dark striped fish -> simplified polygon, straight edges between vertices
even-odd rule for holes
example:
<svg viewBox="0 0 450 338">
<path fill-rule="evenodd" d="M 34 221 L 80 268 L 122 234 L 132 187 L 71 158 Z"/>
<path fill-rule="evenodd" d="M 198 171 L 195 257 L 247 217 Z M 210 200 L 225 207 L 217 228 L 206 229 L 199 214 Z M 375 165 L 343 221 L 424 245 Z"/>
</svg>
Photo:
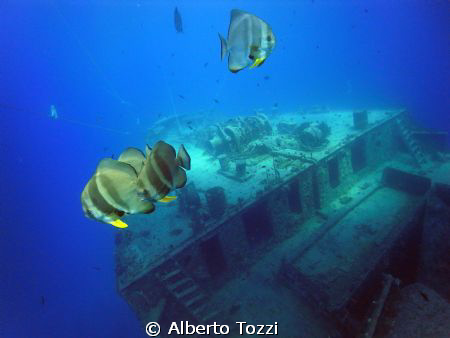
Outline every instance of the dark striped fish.
<svg viewBox="0 0 450 338">
<path fill-rule="evenodd" d="M 154 212 L 155 207 L 151 202 L 142 200 L 137 193 L 137 174 L 136 167 L 139 171 L 143 167 L 144 155 L 140 151 L 134 148 L 129 148 L 119 156 L 122 161 L 109 158 L 103 159 L 99 164 L 94 175 L 89 181 L 82 193 L 81 200 L 84 213 L 88 217 L 105 223 L 109 223 L 117 227 L 127 227 L 127 225 L 119 219 L 125 214 L 148 213 Z"/>
<path fill-rule="evenodd" d="M 221 45 L 221 60 L 228 54 L 228 66 L 230 71 L 235 73 L 243 69 L 248 66 L 252 68 L 261 66 L 275 47 L 275 37 L 270 27 L 266 22 L 254 15 L 244 11 L 232 9 L 227 39 L 225 39 L 219 34 Z"/>
<path fill-rule="evenodd" d="M 182 33 L 183 31 L 182 23 L 182 19 L 177 7 L 175 7 L 174 14 L 174 22 L 175 28 L 178 33 Z"/>
<path fill-rule="evenodd" d="M 154 210 L 154 205 L 147 201 L 142 200 L 138 195 L 137 186 L 137 172 L 131 165 L 120 161 L 107 158 L 101 161 L 94 176 L 99 191 L 108 204 L 115 208 L 128 214 L 149 213 Z"/>
<path fill-rule="evenodd" d="M 190 170 L 190 157 L 183 145 L 181 145 L 177 156 L 174 148 L 170 145 L 162 141 L 158 141 L 152 150 L 147 145 L 146 152 L 146 159 L 143 168 L 138 177 L 138 188 L 140 196 L 145 199 L 153 202 L 157 201 L 168 202 L 174 198 L 165 199 L 169 192 L 175 189 L 184 187 L 187 180 L 185 169 Z"/>
<path fill-rule="evenodd" d="M 168 202 L 176 198 L 166 196 L 172 189 L 184 187 L 186 180 L 186 174 L 183 168 L 190 169 L 190 158 L 184 147 L 180 145 L 180 149 L 176 157 L 174 148 L 160 140 L 152 152 L 147 145 L 147 157 L 137 148 L 128 148 L 119 156 L 118 160 L 107 158 L 101 160 L 93 176 L 86 185 L 81 195 L 81 204 L 86 217 L 102 222 L 111 224 L 121 229 L 129 226 L 120 219 L 126 214 L 149 213 L 155 210 L 154 201 Z"/>
<path fill-rule="evenodd" d="M 116 209 L 107 202 L 100 193 L 96 183 L 95 177 L 92 177 L 87 184 L 84 189 L 81 195 L 81 202 L 83 211 L 85 216 L 92 219 L 105 223 L 109 223 L 114 225 L 118 227 L 126 227 L 126 223 L 121 226 L 120 218 L 124 215 L 124 212 Z"/>
</svg>

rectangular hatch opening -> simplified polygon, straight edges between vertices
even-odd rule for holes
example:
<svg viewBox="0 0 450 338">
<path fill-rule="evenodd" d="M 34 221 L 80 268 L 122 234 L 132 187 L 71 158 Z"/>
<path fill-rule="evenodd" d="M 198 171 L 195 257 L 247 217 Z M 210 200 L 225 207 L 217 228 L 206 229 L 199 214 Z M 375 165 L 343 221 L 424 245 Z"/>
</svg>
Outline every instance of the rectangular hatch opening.
<svg viewBox="0 0 450 338">
<path fill-rule="evenodd" d="M 242 220 L 244 224 L 245 228 L 246 236 L 248 242 L 250 246 L 257 245 L 269 239 L 273 234 L 273 227 L 271 219 L 271 215 L 269 211 L 267 206 L 267 202 L 261 202 L 252 207 L 249 208 L 246 212 L 242 214 Z"/>
<path fill-rule="evenodd" d="M 328 165 L 329 183 L 331 188 L 334 188 L 338 186 L 340 182 L 339 162 L 337 157 L 334 157 L 328 161 Z"/>
<path fill-rule="evenodd" d="M 367 164 L 366 152 L 366 148 L 365 139 L 361 138 L 357 140 L 351 145 L 351 162 L 353 171 L 356 172 L 364 168 Z"/>
<path fill-rule="evenodd" d="M 320 190 L 319 183 L 318 174 L 316 170 L 314 170 L 312 174 L 312 189 L 314 209 L 320 209 L 321 207 L 321 203 Z"/>
<path fill-rule="evenodd" d="M 294 180 L 293 182 L 289 184 L 288 189 L 288 202 L 290 210 L 290 211 L 300 213 L 302 212 L 302 207 L 300 191 L 300 185 L 298 180 Z"/>
<path fill-rule="evenodd" d="M 220 276 L 227 268 L 226 261 L 223 252 L 221 243 L 217 235 L 216 235 L 200 243 L 200 250 L 206 265 L 208 271 L 211 277 L 214 278 Z"/>
</svg>

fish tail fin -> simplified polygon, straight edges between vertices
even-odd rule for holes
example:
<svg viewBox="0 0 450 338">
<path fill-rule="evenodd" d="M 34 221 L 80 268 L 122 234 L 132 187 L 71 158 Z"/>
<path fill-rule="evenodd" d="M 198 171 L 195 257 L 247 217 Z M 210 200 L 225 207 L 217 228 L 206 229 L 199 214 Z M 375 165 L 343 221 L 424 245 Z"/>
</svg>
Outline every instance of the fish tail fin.
<svg viewBox="0 0 450 338">
<path fill-rule="evenodd" d="M 187 180 L 187 176 L 185 171 L 183 169 L 179 168 L 175 174 L 174 181 L 175 186 L 177 189 L 182 188 L 186 185 Z"/>
<path fill-rule="evenodd" d="M 222 37 L 220 33 L 218 33 L 220 39 L 221 47 L 221 60 L 223 60 L 226 55 L 228 50 L 227 49 L 227 44 L 226 40 Z"/>
<path fill-rule="evenodd" d="M 177 164 L 183 168 L 187 170 L 190 170 L 191 166 L 191 159 L 189 155 L 184 146 L 185 145 L 181 145 L 178 152 L 176 159 Z"/>
</svg>

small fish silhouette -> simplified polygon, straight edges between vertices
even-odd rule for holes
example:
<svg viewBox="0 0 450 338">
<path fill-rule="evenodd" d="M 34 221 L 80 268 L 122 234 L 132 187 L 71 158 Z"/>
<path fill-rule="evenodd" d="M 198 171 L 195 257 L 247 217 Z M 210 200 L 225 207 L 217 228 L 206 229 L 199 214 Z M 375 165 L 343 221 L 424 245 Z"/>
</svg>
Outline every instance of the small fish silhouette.
<svg viewBox="0 0 450 338">
<path fill-rule="evenodd" d="M 177 7 L 175 7 L 174 14 L 174 22 L 175 28 L 178 34 L 183 32 L 182 21 L 181 15 Z"/>
</svg>

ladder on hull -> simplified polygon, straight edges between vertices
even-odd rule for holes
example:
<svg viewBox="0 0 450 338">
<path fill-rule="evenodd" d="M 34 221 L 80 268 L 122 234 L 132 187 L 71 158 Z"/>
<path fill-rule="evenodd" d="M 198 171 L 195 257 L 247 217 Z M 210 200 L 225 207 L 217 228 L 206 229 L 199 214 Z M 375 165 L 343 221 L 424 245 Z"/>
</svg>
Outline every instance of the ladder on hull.
<svg viewBox="0 0 450 338">
<path fill-rule="evenodd" d="M 396 122 L 402 139 L 407 148 L 414 158 L 419 167 L 422 167 L 426 162 L 426 158 L 422 151 L 413 137 L 410 129 L 405 126 L 405 121 L 401 118 L 396 118 Z"/>
<path fill-rule="evenodd" d="M 194 319 L 200 324 L 205 324 L 210 323 L 219 316 L 219 311 L 211 308 L 207 294 L 191 277 L 186 274 L 180 265 L 176 260 L 172 259 L 162 264 L 156 272 L 156 276 L 161 283 L 165 288 L 176 300 L 179 304 L 183 306 Z"/>
</svg>

